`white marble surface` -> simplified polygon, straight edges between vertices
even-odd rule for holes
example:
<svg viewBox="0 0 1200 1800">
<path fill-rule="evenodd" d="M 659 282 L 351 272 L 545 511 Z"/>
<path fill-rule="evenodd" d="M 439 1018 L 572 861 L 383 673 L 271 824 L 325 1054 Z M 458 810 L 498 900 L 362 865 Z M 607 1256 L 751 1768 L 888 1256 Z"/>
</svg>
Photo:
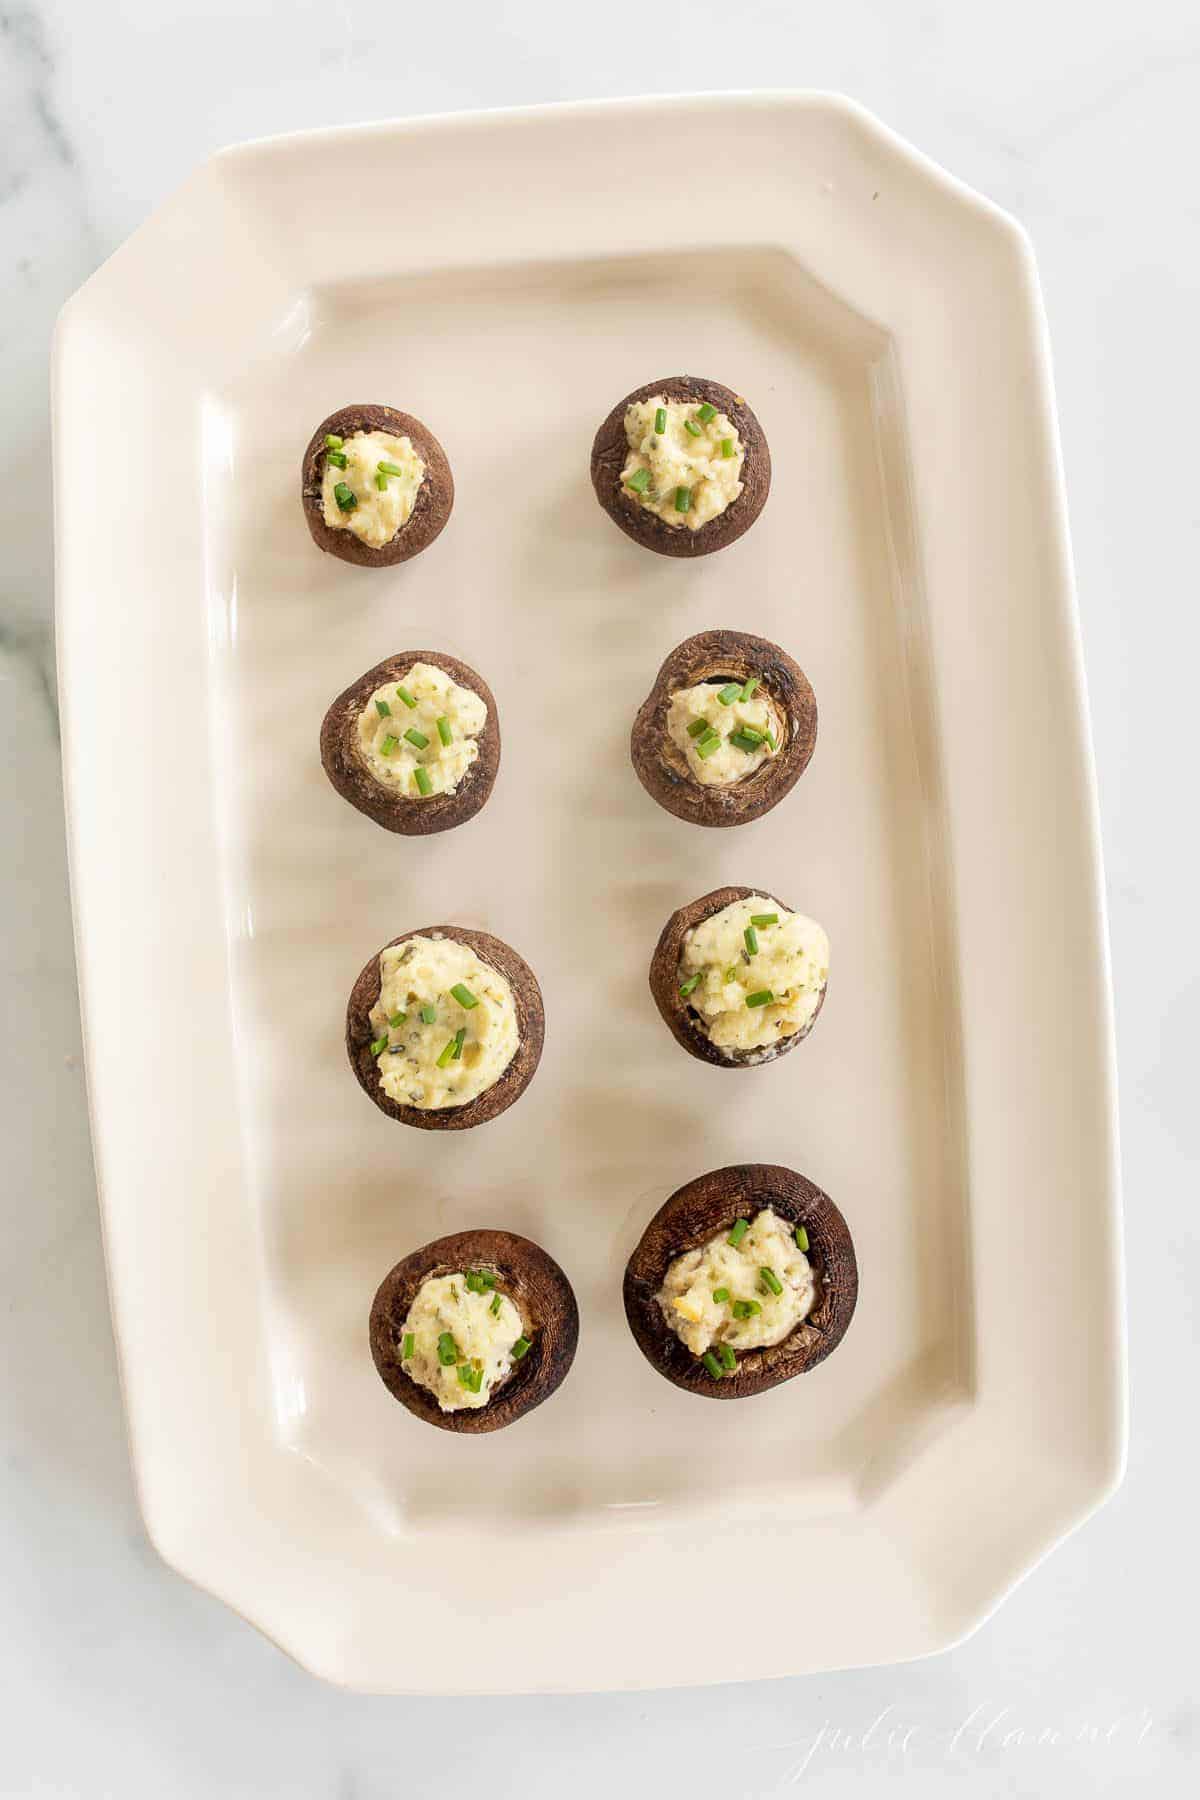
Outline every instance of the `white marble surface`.
<svg viewBox="0 0 1200 1800">
<path fill-rule="evenodd" d="M 6 1181 L 0 1260 L 0 1795 L 384 1799 L 405 1792 L 542 1796 L 659 1792 L 702 1800 L 789 1792 L 931 1794 L 957 1779 L 969 1795 L 1193 1794 L 1200 1769 L 1200 1667 L 1193 1618 L 1200 1596 L 1195 1538 L 1200 1120 L 1194 1097 L 1200 891 L 1192 775 L 1200 512 L 1194 421 L 1200 408 L 1200 20 L 1193 0 L 1059 0 L 840 0 L 836 6 L 748 0 L 597 9 L 533 0 L 416 9 L 310 0 L 40 0 L 0 6 L 0 385 L 10 472 L 0 571 L 0 711 L 5 743 L 0 919 L 7 1025 L 0 1097 Z M 1127 1213 L 1133 1417 L 1129 1479 L 1115 1500 L 1030 1577 L 987 1626 L 957 1651 L 920 1665 L 705 1692 L 463 1703 L 365 1699 L 318 1686 L 222 1607 L 169 1574 L 146 1545 L 132 1496 L 104 1287 L 81 1067 L 61 824 L 52 648 L 50 511 L 31 474 L 47 470 L 47 343 L 57 306 L 193 165 L 221 143 L 267 132 L 395 114 L 652 90 L 815 85 L 846 91 L 1028 224 L 1038 251 L 1052 328 L 1101 788 L 1117 995 Z"/>
</svg>

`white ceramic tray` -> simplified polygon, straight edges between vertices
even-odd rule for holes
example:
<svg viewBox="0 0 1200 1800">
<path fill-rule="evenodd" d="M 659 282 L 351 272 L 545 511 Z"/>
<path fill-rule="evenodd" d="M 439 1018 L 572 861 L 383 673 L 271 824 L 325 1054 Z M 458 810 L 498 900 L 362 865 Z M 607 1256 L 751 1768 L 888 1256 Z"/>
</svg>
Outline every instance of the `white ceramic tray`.
<svg viewBox="0 0 1200 1800">
<path fill-rule="evenodd" d="M 777 94 L 575 107 L 320 132 L 237 148 L 206 165 L 88 283 L 62 315 L 54 362 L 60 669 L 79 967 L 111 1288 L 142 1507 L 161 1554 L 322 1675 L 360 1688 L 436 1692 L 658 1685 L 765 1676 L 929 1653 L 959 1637 L 1120 1478 L 1124 1393 L 1109 999 L 1094 791 L 1044 327 L 1029 247 L 1018 228 L 842 99 Z M 694 1173 L 748 1158 L 794 1165 L 836 1197 L 857 1239 L 862 1298 L 847 1340 L 818 1372 L 741 1405 L 711 1407 L 660 1380 L 626 1332 L 619 1275 L 649 1213 Z M 370 1364 L 365 1317 L 377 1281 L 396 1258 L 438 1233 L 481 1223 L 510 1225 L 544 1243 L 575 1281 L 583 1322 L 576 1368 L 555 1399 L 505 1434 L 468 1440 L 429 1430 L 392 1402 Z M 496 931 L 535 964 L 547 999 L 546 1057 L 529 1093 L 496 1124 L 449 1138 L 393 1125 L 359 1093 L 341 1047 L 345 996 L 365 957 L 399 930 L 447 918 Z M 793 796 L 761 822 L 723 833 L 686 827 L 653 805 L 627 764 L 628 725 L 667 650 L 700 627 L 738 625 L 782 642 L 809 672 L 821 707 L 817 754 Z M 336 797 L 318 766 L 317 726 L 332 694 L 387 653 L 419 643 L 462 655 L 494 685 L 505 753 L 493 800 L 471 825 L 423 843 L 385 835 Z M 683 1055 L 654 1012 L 645 975 L 659 927 L 675 905 L 725 881 L 763 885 L 824 922 L 833 940 L 830 997 L 812 1039 L 778 1064 L 726 1076 Z M 735 547 L 691 565 L 644 554 L 593 502 L 587 460 L 595 425 L 630 387 L 684 369 L 744 391 L 770 438 L 775 487 L 761 520 Z M 342 402 L 377 399 L 413 410 L 442 437 L 458 483 L 452 524 L 427 555 L 388 573 L 352 569 L 314 550 L 298 506 L 299 457 L 313 424 Z"/>
</svg>

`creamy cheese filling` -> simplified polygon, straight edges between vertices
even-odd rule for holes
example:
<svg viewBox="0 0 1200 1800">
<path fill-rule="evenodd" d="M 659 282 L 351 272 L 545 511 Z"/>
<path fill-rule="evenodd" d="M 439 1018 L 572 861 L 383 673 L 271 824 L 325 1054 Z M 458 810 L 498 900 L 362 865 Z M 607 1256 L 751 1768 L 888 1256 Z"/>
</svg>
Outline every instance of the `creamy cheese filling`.
<svg viewBox="0 0 1200 1800">
<path fill-rule="evenodd" d="M 347 529 L 375 550 L 386 546 L 410 517 L 425 473 L 425 464 L 407 436 L 398 437 L 381 430 L 354 434 L 344 439 L 339 449 L 326 452 L 322 488 L 324 524 L 334 529 Z"/>
<path fill-rule="evenodd" d="M 628 406 L 624 423 L 628 452 L 621 476 L 623 491 L 644 509 L 653 512 L 670 526 L 696 530 L 720 515 L 741 494 L 744 453 L 739 434 L 726 415 L 705 403 L 672 401 L 662 394 Z"/>
<path fill-rule="evenodd" d="M 762 1209 L 742 1232 L 743 1222 L 672 1261 L 656 1298 L 666 1323 L 692 1352 L 700 1357 L 713 1346 L 725 1344 L 738 1351 L 778 1345 L 811 1311 L 816 1299 L 813 1270 L 806 1255 L 798 1248 L 793 1227 L 769 1209 Z"/>
<path fill-rule="evenodd" d="M 805 1028 L 814 1016 L 828 977 L 829 939 L 819 924 L 799 913 L 791 913 L 771 899 L 757 895 L 730 904 L 686 933 L 678 973 L 680 991 L 699 1017 L 711 1042 L 726 1054 L 766 1048 Z"/>
<path fill-rule="evenodd" d="M 396 681 L 389 681 L 375 690 L 359 714 L 357 729 L 360 754 L 372 776 L 382 785 L 406 797 L 418 799 L 441 793 L 452 794 L 480 752 L 477 739 L 487 720 L 487 706 L 477 693 L 456 684 L 442 669 L 418 661 Z"/>
<path fill-rule="evenodd" d="M 401 1330 L 401 1364 L 411 1378 L 434 1395 L 442 1412 L 481 1408 L 514 1366 L 513 1346 L 520 1352 L 524 1336 L 523 1322 L 514 1302 L 496 1288 L 494 1273 L 486 1270 L 467 1270 L 453 1274 L 428 1278 L 417 1291 Z"/>
<path fill-rule="evenodd" d="M 508 1067 L 519 1045 L 516 1003 L 508 980 L 456 939 L 417 936 L 383 950 L 380 959 L 381 992 L 369 1016 L 375 1037 L 372 1043 L 382 1089 L 395 1102 L 428 1109 L 466 1105 L 491 1087 Z"/>
<path fill-rule="evenodd" d="M 784 744 L 784 727 L 778 707 L 756 682 L 750 698 L 743 698 L 746 686 L 729 680 L 679 689 L 671 694 L 667 718 L 668 736 L 685 755 L 690 772 L 701 785 L 725 786 L 746 779 Z"/>
</svg>

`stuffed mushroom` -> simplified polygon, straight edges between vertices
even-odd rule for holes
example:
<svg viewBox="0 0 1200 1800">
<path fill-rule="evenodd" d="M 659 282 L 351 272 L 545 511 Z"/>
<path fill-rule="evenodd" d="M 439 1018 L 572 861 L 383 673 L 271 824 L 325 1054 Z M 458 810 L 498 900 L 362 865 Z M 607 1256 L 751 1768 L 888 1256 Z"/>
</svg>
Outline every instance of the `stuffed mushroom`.
<svg viewBox="0 0 1200 1800">
<path fill-rule="evenodd" d="M 387 567 L 410 559 L 432 543 L 448 521 L 454 501 L 454 483 L 445 453 L 435 436 L 417 418 L 389 406 L 365 404 L 343 407 L 319 424 L 305 451 L 302 466 L 302 504 L 311 535 L 320 549 L 362 567 Z"/>
<path fill-rule="evenodd" d="M 762 1392 L 817 1366 L 838 1345 L 854 1314 L 858 1291 L 857 1263 L 849 1229 L 836 1204 L 803 1175 L 777 1165 L 748 1164 L 703 1174 L 675 1192 L 652 1218 L 627 1265 L 624 1281 L 625 1314 L 637 1343 L 650 1362 L 675 1385 L 709 1398 L 735 1399 Z"/>
<path fill-rule="evenodd" d="M 592 447 L 591 477 L 598 500 L 615 523 L 636 542 L 661 554 L 682 557 L 702 556 L 732 543 L 754 523 L 767 499 L 771 477 L 770 455 L 761 425 L 744 400 L 719 383 L 682 374 L 644 385 L 619 402 L 599 428 Z"/>
<path fill-rule="evenodd" d="M 801 667 L 780 648 L 764 638 L 733 630 L 709 630 L 683 641 L 664 661 L 651 692 L 637 714 L 631 736 L 631 756 L 636 773 L 649 794 L 676 817 L 704 826 L 733 826 L 761 817 L 790 792 L 811 759 L 817 735 L 817 709 L 814 693 Z"/>
<path fill-rule="evenodd" d="M 438 651 L 410 651 L 397 654 L 366 672 L 331 704 L 323 721 L 320 738 L 322 764 L 333 786 L 352 806 L 388 830 L 407 835 L 423 835 L 451 829 L 474 816 L 489 799 L 500 763 L 500 734 L 496 704 L 488 684 L 465 663 Z"/>
<path fill-rule="evenodd" d="M 579 1314 L 573 1290 L 559 1265 L 534 1242 L 509 1231 L 482 1229 L 445 1236 L 408 1255 L 389 1272 L 378 1289 L 370 1315 L 370 1347 L 376 1367 L 391 1395 L 424 1421 L 448 1430 L 478 1434 L 506 1427 L 548 1398 L 564 1380 L 576 1352 Z"/>
<path fill-rule="evenodd" d="M 489 934 L 450 925 L 437 925 L 402 934 L 369 960 L 355 983 L 347 1007 L 346 1047 L 355 1076 L 371 1100 L 392 1119 L 423 1129 L 463 1130 L 494 1120 L 520 1097 L 537 1069 L 544 1038 L 544 1011 L 540 987 L 531 969 L 512 948 Z"/>
<path fill-rule="evenodd" d="M 733 885 L 712 891 L 673 913 L 663 930 L 650 965 L 650 988 L 660 1013 L 678 1042 L 692 1055 L 721 1068 L 748 1067 L 774 1059 L 791 1049 L 811 1031 L 825 998 L 829 964 L 829 940 L 821 925 L 760 890 Z"/>
</svg>

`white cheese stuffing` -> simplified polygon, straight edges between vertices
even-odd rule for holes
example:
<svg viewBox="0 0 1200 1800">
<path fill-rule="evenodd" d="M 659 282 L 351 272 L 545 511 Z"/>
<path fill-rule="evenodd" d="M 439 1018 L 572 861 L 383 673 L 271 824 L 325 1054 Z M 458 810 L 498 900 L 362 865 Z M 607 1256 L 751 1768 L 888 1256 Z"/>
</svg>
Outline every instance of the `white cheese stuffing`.
<svg viewBox="0 0 1200 1800">
<path fill-rule="evenodd" d="M 744 452 L 738 432 L 723 411 L 704 421 L 699 416 L 701 403 L 673 401 L 661 394 L 628 406 L 624 423 L 628 452 L 621 476 L 623 492 L 671 526 L 697 530 L 725 511 L 741 494 Z M 655 430 L 659 410 L 666 412 L 665 431 Z M 679 510 L 679 489 L 687 489 L 687 510 Z"/>
<path fill-rule="evenodd" d="M 755 895 L 728 905 L 686 933 L 677 977 L 682 990 L 696 977 L 700 977 L 684 997 L 700 1019 L 710 1041 L 725 1054 L 765 1049 L 804 1029 L 814 1017 L 828 978 L 829 940 L 821 925 L 799 913 L 791 913 L 770 898 Z M 745 933 L 751 926 L 757 941 L 757 953 L 750 955 Z M 778 923 L 752 926 L 753 918 L 776 914 Z M 752 1006 L 747 1001 L 767 991 L 771 1001 Z"/>
<path fill-rule="evenodd" d="M 427 1279 L 418 1289 L 401 1330 L 402 1366 L 411 1378 L 434 1395 L 442 1412 L 481 1408 L 513 1367 L 512 1348 L 524 1334 L 523 1321 L 513 1301 L 494 1287 L 475 1292 L 467 1286 L 467 1271 Z M 411 1354 L 403 1355 L 411 1338 Z"/>
<path fill-rule="evenodd" d="M 669 1266 L 656 1299 L 667 1325 L 697 1357 L 715 1345 L 726 1344 L 738 1351 L 777 1345 L 811 1312 L 816 1298 L 814 1274 L 807 1256 L 796 1245 L 793 1227 L 768 1208 L 757 1213 L 736 1247 L 726 1229 L 700 1247 L 677 1257 Z M 777 1295 L 762 1273 L 769 1270 L 782 1291 Z M 739 1304 L 750 1316 L 737 1317 Z M 713 1296 L 719 1292 L 729 1296 L 718 1301 Z"/>
<path fill-rule="evenodd" d="M 414 800 L 454 792 L 479 753 L 478 737 L 487 722 L 487 705 L 476 692 L 458 685 L 441 668 L 418 662 L 396 680 L 390 680 L 374 691 L 359 714 L 357 725 L 359 752 L 370 773 L 380 784 Z M 417 786 L 416 767 L 426 770 L 428 795 Z M 399 696 L 400 687 L 417 703 L 411 707 Z M 451 740 L 444 743 L 439 719 Z M 417 742 L 405 735 L 412 731 Z"/>
<path fill-rule="evenodd" d="M 383 950 L 380 959 L 381 995 L 370 1013 L 380 1085 L 391 1100 L 423 1109 L 462 1106 L 478 1097 L 497 1081 L 514 1057 L 519 1039 L 515 999 L 507 979 L 457 939 L 416 936 Z M 451 992 L 460 985 L 474 1004 L 469 1006 Z M 462 1031 L 461 1053 L 446 1055 Z"/>
<path fill-rule="evenodd" d="M 372 548 L 379 549 L 388 544 L 411 516 L 418 491 L 426 473 L 424 462 L 407 436 L 398 437 L 383 431 L 353 433 L 343 441 L 340 454 L 347 460 L 343 469 L 326 455 L 322 487 L 324 524 L 335 529 L 347 529 Z M 356 503 L 349 511 L 339 506 L 336 491 L 339 485 L 349 489 Z M 381 461 L 401 470 L 400 475 L 387 475 L 382 489 L 376 481 Z"/>
<path fill-rule="evenodd" d="M 752 774 L 785 743 L 785 733 L 779 710 L 772 699 L 759 687 L 747 701 L 739 696 L 726 706 L 718 697 L 733 684 L 719 681 L 676 690 L 671 694 L 667 717 L 668 736 L 685 755 L 690 774 L 704 786 L 729 786 Z M 732 742 L 733 734 L 746 726 L 763 740 L 756 749 Z M 697 729 L 702 720 L 721 738 L 719 747 L 700 753 L 700 744 L 710 742 Z M 773 752 L 767 736 L 768 732 L 776 747 Z"/>
</svg>

